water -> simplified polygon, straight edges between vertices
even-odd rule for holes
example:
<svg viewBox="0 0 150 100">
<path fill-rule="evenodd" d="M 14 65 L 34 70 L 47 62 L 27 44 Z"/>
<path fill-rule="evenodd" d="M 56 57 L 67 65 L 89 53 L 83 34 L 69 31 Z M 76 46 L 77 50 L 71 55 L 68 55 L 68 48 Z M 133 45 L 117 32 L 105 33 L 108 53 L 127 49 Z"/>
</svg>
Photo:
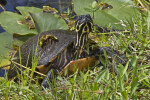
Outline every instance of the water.
<svg viewBox="0 0 150 100">
<path fill-rule="evenodd" d="M 5 71 L 4 69 L 0 69 L 0 77 L 4 77 L 5 76 L 5 72 L 7 72 L 7 70 Z"/>
</svg>

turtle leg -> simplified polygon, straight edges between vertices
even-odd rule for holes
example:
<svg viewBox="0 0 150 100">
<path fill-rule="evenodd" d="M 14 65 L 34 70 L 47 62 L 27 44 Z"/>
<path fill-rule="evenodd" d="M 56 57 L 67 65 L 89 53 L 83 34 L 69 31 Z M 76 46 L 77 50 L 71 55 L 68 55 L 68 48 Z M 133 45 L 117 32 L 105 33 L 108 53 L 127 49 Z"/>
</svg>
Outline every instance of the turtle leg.
<svg viewBox="0 0 150 100">
<path fill-rule="evenodd" d="M 55 78 L 57 71 L 56 69 L 50 69 L 47 74 L 43 81 L 42 80 L 42 84 L 41 85 L 45 88 L 49 88 L 50 84 L 53 83 L 53 79 Z"/>
<path fill-rule="evenodd" d="M 78 71 L 78 72 L 82 71 L 83 72 L 87 70 L 88 68 L 92 69 L 90 68 L 94 68 L 92 67 L 99 63 L 99 59 L 98 59 L 94 56 L 90 56 L 90 57 L 78 59 L 73 61 L 73 60 L 68 63 L 63 69 L 63 70 L 60 71 L 59 74 L 64 76 L 68 75 L 72 75 L 74 72 Z M 66 73 L 67 71 L 67 75 Z"/>
<path fill-rule="evenodd" d="M 126 65 L 127 60 L 126 56 L 122 54 L 121 54 L 117 51 L 113 49 L 110 47 L 100 47 L 99 50 L 100 54 L 104 54 L 104 51 L 106 51 L 107 56 L 110 61 L 112 61 L 112 59 L 117 58 L 117 63 L 120 63 L 124 65 L 125 63 Z"/>
</svg>

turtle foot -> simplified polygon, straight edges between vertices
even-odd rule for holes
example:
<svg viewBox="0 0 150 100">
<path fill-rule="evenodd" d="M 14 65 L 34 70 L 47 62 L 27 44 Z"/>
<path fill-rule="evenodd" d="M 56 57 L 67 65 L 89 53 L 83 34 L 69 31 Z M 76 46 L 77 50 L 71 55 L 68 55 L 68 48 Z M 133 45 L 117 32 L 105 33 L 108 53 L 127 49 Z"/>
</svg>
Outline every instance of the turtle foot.
<svg viewBox="0 0 150 100">
<path fill-rule="evenodd" d="M 49 88 L 50 86 L 54 81 L 57 71 L 56 69 L 51 69 L 47 74 L 47 75 L 42 82 L 42 84 L 41 85 L 45 88 Z"/>
</svg>

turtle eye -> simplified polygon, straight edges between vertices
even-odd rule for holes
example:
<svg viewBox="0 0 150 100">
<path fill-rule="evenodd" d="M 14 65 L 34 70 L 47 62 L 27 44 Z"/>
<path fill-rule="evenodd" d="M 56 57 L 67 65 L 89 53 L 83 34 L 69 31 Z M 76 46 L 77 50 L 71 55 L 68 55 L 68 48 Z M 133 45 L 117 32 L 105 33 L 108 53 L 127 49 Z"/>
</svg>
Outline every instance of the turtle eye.
<svg viewBox="0 0 150 100">
<path fill-rule="evenodd" d="M 78 20 L 81 20 L 82 18 L 82 16 L 80 16 L 79 15 Z"/>
</svg>

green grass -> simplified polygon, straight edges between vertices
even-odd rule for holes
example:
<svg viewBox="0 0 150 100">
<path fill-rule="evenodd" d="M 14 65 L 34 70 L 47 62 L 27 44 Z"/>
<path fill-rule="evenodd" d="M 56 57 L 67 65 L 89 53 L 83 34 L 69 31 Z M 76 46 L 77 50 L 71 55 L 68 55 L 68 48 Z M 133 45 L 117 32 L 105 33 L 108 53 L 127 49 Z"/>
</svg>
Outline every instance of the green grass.
<svg viewBox="0 0 150 100">
<path fill-rule="evenodd" d="M 105 66 L 98 66 L 93 69 L 88 71 L 85 73 L 80 72 L 80 75 L 75 74 L 71 77 L 67 77 L 69 78 L 58 76 L 53 85 L 51 85 L 50 89 L 42 89 L 38 82 L 32 83 L 30 78 L 26 77 L 30 71 L 25 70 L 25 76 L 21 77 L 21 82 L 17 83 L 13 81 L 9 81 L 5 78 L 0 78 L 0 99 L 5 100 L 10 100 L 8 99 L 17 100 L 45 100 L 49 99 L 64 100 L 87 100 L 85 99 L 92 100 L 126 100 L 130 99 L 137 100 L 150 100 L 150 31 L 149 27 L 150 21 L 150 15 L 147 14 L 147 12 L 143 12 L 142 14 L 134 18 L 132 18 L 132 22 L 125 22 L 126 28 L 131 33 L 126 33 L 122 32 L 118 35 L 111 32 L 109 36 L 105 35 L 101 35 L 99 39 L 99 45 L 108 45 L 126 55 L 128 59 L 126 65 L 117 64 L 117 63 L 109 65 L 110 67 L 115 68 L 115 71 L 110 71 L 107 65 Z M 35 61 L 35 67 L 36 65 L 36 59 Z M 31 77 L 34 75 L 31 73 Z"/>
</svg>

